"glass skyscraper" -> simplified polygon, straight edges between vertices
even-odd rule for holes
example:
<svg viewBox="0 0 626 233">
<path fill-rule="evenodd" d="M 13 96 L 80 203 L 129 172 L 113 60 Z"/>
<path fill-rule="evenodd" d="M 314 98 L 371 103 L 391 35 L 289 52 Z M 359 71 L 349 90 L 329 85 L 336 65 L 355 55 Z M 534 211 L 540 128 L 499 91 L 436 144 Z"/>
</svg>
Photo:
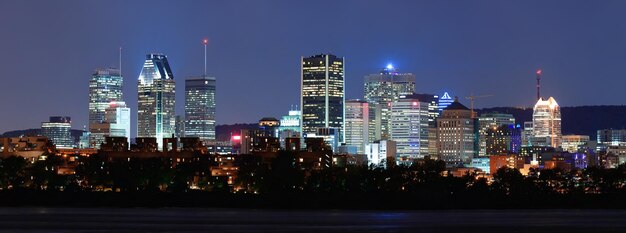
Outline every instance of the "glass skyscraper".
<svg viewBox="0 0 626 233">
<path fill-rule="evenodd" d="M 376 139 L 384 140 L 389 138 L 390 130 L 390 119 L 391 103 L 398 100 L 403 95 L 409 95 L 415 93 L 415 85 L 416 79 L 414 74 L 408 73 L 398 73 L 396 69 L 393 66 L 389 65 L 379 73 L 367 75 L 365 79 L 364 87 L 365 99 L 371 106 L 373 110 L 370 119 L 374 121 L 374 128 Z"/>
<path fill-rule="evenodd" d="M 54 116 L 49 118 L 49 122 L 43 122 L 41 128 L 42 132 L 42 136 L 47 137 L 57 148 L 62 149 L 70 149 L 75 147 L 75 142 L 71 135 L 71 118 L 66 116 Z"/>
<path fill-rule="evenodd" d="M 322 54 L 305 58 L 301 58 L 301 95 L 302 117 L 302 130 L 303 134 L 315 134 L 319 128 L 335 128 L 339 133 L 339 141 L 343 143 L 344 127 L 345 82 L 344 63 L 344 59 L 330 54 Z"/>
<path fill-rule="evenodd" d="M 345 124 L 345 140 L 346 146 L 356 147 L 358 154 L 364 154 L 366 144 L 371 143 L 370 138 L 369 125 L 370 121 L 369 119 L 370 113 L 369 115 L 370 108 L 368 103 L 364 101 L 360 100 L 347 100 L 345 107 L 346 117 Z"/>
<path fill-rule="evenodd" d="M 531 141 L 537 142 L 537 146 L 547 146 L 557 148 L 561 146 L 561 116 L 560 107 L 553 97 L 551 97 L 547 100 L 539 99 L 534 107 L 533 116 L 533 140 Z"/>
<path fill-rule="evenodd" d="M 396 160 L 398 164 L 411 164 L 414 159 L 421 159 L 428 155 L 429 149 L 429 124 L 430 114 L 429 107 L 431 104 L 429 99 L 421 99 L 414 95 L 409 95 L 398 100 L 391 104 L 390 125 L 390 139 L 396 142 L 397 150 L 397 156 Z"/>
<path fill-rule="evenodd" d="M 102 125 L 105 121 L 106 110 L 112 102 L 122 101 L 123 78 L 120 73 L 119 69 L 110 68 L 102 69 L 96 69 L 89 82 L 89 133 L 90 131 L 89 141 L 90 147 L 99 148 L 100 144 L 104 142 L 104 137 L 107 136 L 107 132 L 102 131 Z"/>
<path fill-rule="evenodd" d="M 201 77 L 196 77 L 185 80 L 185 125 L 184 127 L 185 137 L 199 137 L 202 141 L 216 140 L 215 128 L 216 120 L 215 122 L 216 104 L 215 100 L 216 90 L 216 79 L 213 77 L 203 76 Z"/>
<path fill-rule="evenodd" d="M 130 127 L 131 123 L 130 114 L 130 108 L 127 107 L 125 102 L 119 101 L 117 102 L 111 102 L 109 106 L 106 110 L 106 121 L 109 125 L 109 136 L 118 137 L 126 137 L 130 144 Z"/>
<path fill-rule="evenodd" d="M 137 137 L 151 137 L 156 138 L 160 148 L 162 148 L 162 139 L 171 137 L 175 132 L 175 81 L 167 57 L 162 54 L 147 54 L 143 67 L 138 79 L 138 116 Z"/>
</svg>

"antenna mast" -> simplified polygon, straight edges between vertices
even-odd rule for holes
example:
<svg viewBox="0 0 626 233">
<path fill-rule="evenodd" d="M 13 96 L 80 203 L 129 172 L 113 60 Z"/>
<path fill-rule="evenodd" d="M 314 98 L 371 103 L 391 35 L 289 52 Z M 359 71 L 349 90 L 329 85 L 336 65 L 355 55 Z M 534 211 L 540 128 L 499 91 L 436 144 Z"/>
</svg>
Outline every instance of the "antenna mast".
<svg viewBox="0 0 626 233">
<path fill-rule="evenodd" d="M 536 78 L 537 82 L 536 86 L 537 90 L 537 100 L 541 99 L 540 92 L 540 82 L 542 75 L 542 70 L 540 69 L 539 68 L 536 72 Z"/>
<path fill-rule="evenodd" d="M 204 46 L 204 77 L 208 76 L 207 75 L 207 52 L 208 38 L 204 38 L 202 42 Z"/>
</svg>

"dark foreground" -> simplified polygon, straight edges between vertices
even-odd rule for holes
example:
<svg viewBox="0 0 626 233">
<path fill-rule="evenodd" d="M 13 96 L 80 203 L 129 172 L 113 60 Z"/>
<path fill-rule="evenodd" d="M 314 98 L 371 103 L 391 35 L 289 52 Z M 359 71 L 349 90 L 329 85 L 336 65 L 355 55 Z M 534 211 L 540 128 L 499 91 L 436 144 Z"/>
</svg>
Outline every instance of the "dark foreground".
<svg viewBox="0 0 626 233">
<path fill-rule="evenodd" d="M 61 232 L 70 231 L 93 232 L 317 232 L 495 232 L 568 232 L 623 232 L 626 227 L 626 211 L 622 210 L 475 210 L 453 211 L 360 211 L 266 210 L 222 209 L 166 208 L 66 208 L 6 207 L 0 209 L 0 232 Z"/>
</svg>

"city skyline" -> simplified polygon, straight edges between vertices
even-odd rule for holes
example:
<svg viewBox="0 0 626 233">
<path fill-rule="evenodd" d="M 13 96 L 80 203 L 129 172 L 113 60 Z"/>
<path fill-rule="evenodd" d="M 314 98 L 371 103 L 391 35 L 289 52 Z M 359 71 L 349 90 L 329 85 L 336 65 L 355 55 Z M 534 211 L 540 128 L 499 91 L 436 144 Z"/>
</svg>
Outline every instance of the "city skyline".
<svg viewBox="0 0 626 233">
<path fill-rule="evenodd" d="M 87 83 L 94 68 L 118 67 L 118 48 L 122 47 L 122 74 L 124 78 L 124 98 L 132 112 L 132 125 L 136 125 L 136 81 L 145 53 L 160 52 L 168 55 L 173 71 L 180 80 L 201 73 L 203 68 L 201 39 L 209 37 L 207 74 L 220 78 L 216 124 L 251 123 L 264 116 L 280 116 L 299 101 L 298 57 L 322 53 L 338 54 L 347 58 L 346 79 L 346 99 L 363 98 L 363 77 L 393 63 L 400 72 L 412 72 L 419 81 L 428 81 L 415 92 L 439 94 L 447 91 L 460 97 L 476 94 L 493 94 L 498 97 L 476 100 L 476 107 L 507 106 L 533 107 L 535 92 L 535 69 L 543 69 L 542 92 L 544 96 L 555 96 L 562 106 L 622 104 L 617 90 L 623 83 L 620 65 L 624 60 L 626 46 L 621 39 L 625 34 L 618 29 L 625 26 L 618 11 L 624 3 L 618 2 L 589 3 L 568 1 L 565 8 L 556 2 L 494 3 L 479 2 L 463 3 L 447 6 L 443 3 L 423 2 L 406 2 L 376 3 L 350 11 L 355 4 L 348 2 L 339 3 L 336 9 L 328 9 L 322 15 L 338 15 L 345 21 L 326 30 L 337 35 L 334 40 L 311 38 L 299 25 L 313 21 L 322 8 L 310 5 L 306 11 L 290 2 L 252 3 L 252 7 L 240 8 L 237 3 L 204 3 L 182 2 L 171 9 L 155 4 L 148 7 L 159 13 L 171 12 L 178 18 L 161 25 L 144 25 L 148 13 L 137 13 L 132 9 L 143 6 L 142 2 L 55 3 L 31 1 L 9 2 L 0 12 L 4 28 L 10 32 L 0 40 L 0 49 L 6 52 L 1 63 L 8 78 L 4 78 L 0 96 L 5 99 L 26 94 L 28 103 L 45 103 L 31 109 L 18 108 L 17 103 L 9 103 L 8 108 L 23 110 L 25 114 L 19 115 L 6 111 L 1 116 L 0 132 L 36 127 L 49 116 L 59 115 L 72 117 L 74 129 L 81 129 L 87 124 Z M 119 10 L 118 17 L 110 19 L 91 19 L 82 11 L 63 10 L 68 4 L 80 9 Z M 258 98 L 249 98 L 235 93 L 248 93 L 258 89 L 277 88 L 274 83 L 281 83 L 280 91 L 259 93 Z M 176 34 L 155 37 L 153 31 L 160 26 L 166 26 L 176 30 Z M 236 12 L 242 18 L 228 24 L 218 20 L 230 14 L 220 12 Z M 369 17 L 380 9 L 397 12 L 384 19 Z M 177 101 L 182 103 L 184 93 L 182 84 L 177 87 Z M 579 95 L 581 91 L 594 92 L 594 99 Z M 258 64 L 253 57 L 259 54 L 268 64 Z M 37 63 L 41 69 L 30 69 L 22 64 Z M 283 20 L 299 14 L 304 15 L 293 22 Z M 182 116 L 184 104 L 178 104 L 176 114 Z M 370 30 L 363 25 L 372 25 L 386 30 Z M 36 4 L 43 6 L 32 11 L 25 10 Z M 582 82 L 589 78 L 595 79 L 591 85 Z M 107 28 L 107 34 L 93 29 Z M 583 25 L 579 27 L 562 27 L 574 24 Z M 390 37 L 385 34 L 394 32 L 398 36 Z M 240 109 L 250 109 L 241 115 Z M 284 40 L 296 41 L 285 45 Z M 352 26 L 357 20 L 364 23 Z M 188 14 L 208 10 L 202 14 Z"/>
</svg>

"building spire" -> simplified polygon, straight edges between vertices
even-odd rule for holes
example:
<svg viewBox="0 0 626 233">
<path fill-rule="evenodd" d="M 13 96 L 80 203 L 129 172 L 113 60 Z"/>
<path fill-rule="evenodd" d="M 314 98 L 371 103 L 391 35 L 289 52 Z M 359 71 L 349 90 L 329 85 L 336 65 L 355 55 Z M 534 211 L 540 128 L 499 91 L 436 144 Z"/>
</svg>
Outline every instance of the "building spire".
<svg viewBox="0 0 626 233">
<path fill-rule="evenodd" d="M 537 100 L 540 100 L 541 99 L 540 90 L 540 82 L 542 75 L 542 70 L 540 69 L 539 68 L 536 72 L 536 78 L 537 82 L 536 86 L 537 90 Z"/>
<path fill-rule="evenodd" d="M 120 45 L 119 50 L 119 67 L 118 65 L 120 76 L 122 76 L 122 48 Z"/>
<path fill-rule="evenodd" d="M 208 76 L 207 75 L 207 52 L 208 38 L 204 38 L 202 42 L 204 46 L 204 77 Z"/>
</svg>

